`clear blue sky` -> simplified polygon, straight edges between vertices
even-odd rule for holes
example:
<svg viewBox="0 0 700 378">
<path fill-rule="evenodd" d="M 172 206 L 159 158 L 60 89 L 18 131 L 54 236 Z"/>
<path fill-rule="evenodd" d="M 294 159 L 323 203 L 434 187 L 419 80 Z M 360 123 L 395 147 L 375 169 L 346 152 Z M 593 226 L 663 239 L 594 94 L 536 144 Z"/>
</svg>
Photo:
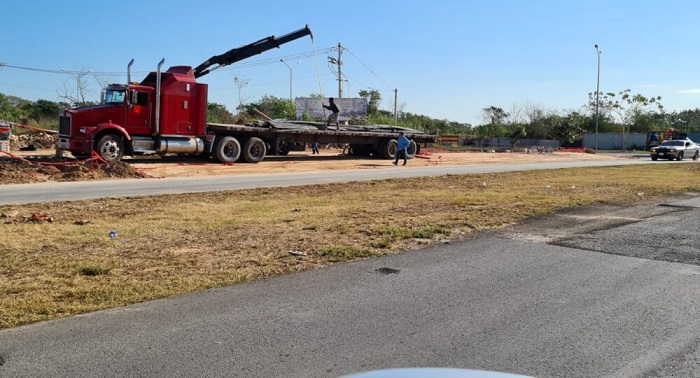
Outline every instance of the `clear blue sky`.
<svg viewBox="0 0 700 378">
<path fill-rule="evenodd" d="M 74 90 L 76 78 L 59 70 L 100 72 L 103 80 L 124 83 L 127 62 L 134 57 L 134 80 L 139 80 L 165 57 L 165 68 L 174 65 L 196 66 L 212 56 L 271 35 L 280 36 L 308 25 L 313 32 L 316 51 L 325 51 L 340 44 L 349 49 L 343 53 L 344 97 L 356 97 L 360 89 L 377 89 L 382 93 L 382 110 L 393 105 L 393 89 L 398 89 L 398 104 L 407 112 L 481 125 L 481 109 L 493 105 L 508 110 L 533 104 L 555 111 L 579 110 L 587 101 L 587 93 L 595 91 L 597 58 L 594 44 L 602 50 L 600 84 L 602 92 L 618 92 L 627 88 L 647 96 L 660 96 L 668 111 L 700 107 L 700 1 L 594 0 L 440 0 L 266 1 L 91 1 L 6 0 L 3 5 L 0 39 L 0 61 L 7 65 L 58 71 L 54 74 L 0 66 L 0 92 L 29 99 L 58 100 L 58 92 Z M 313 57 L 314 45 L 305 37 L 201 78 L 210 85 L 209 99 L 234 110 L 239 100 L 239 89 L 234 83 L 234 75 L 249 83 L 240 90 L 242 102 L 255 101 L 265 94 L 283 98 L 289 97 L 289 69 L 278 60 L 284 58 L 293 69 L 293 96 L 306 97 L 315 92 L 337 97 L 338 84 L 327 63 L 328 52 Z M 97 100 L 100 88 L 95 84 L 91 95 Z"/>
</svg>

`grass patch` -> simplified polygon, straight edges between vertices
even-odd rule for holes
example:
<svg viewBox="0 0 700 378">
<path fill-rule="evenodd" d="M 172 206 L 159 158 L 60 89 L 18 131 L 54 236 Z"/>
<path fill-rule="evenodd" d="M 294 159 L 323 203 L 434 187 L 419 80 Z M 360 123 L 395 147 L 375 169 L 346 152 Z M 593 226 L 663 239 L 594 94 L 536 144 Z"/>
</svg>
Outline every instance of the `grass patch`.
<svg viewBox="0 0 700 378">
<path fill-rule="evenodd" d="M 59 203 L 0 206 L 0 213 L 20 213 L 14 218 L 2 218 L 0 230 L 0 329 L 242 282 L 318 268 L 334 263 L 395 253 L 425 246 L 426 240 L 437 242 L 479 230 L 506 226 L 533 215 L 550 213 L 563 208 L 598 203 L 633 203 L 676 192 L 700 191 L 700 164 L 653 164 L 621 167 L 572 169 L 468 175 L 457 175 L 271 189 L 79 201 Z M 33 213 L 50 215 L 54 222 L 34 223 L 21 221 Z M 109 230 L 117 231 L 117 237 L 109 238 Z M 75 224 L 76 220 L 89 221 L 81 225 Z"/>
<path fill-rule="evenodd" d="M 111 271 L 110 267 L 95 265 L 88 265 L 84 266 L 80 266 L 76 269 L 78 274 L 84 276 L 98 276 L 107 274 Z"/>
<path fill-rule="evenodd" d="M 327 258 L 332 262 L 346 261 L 369 257 L 377 254 L 371 252 L 371 250 L 364 248 L 359 248 L 351 246 L 331 246 L 322 248 L 316 253 L 319 256 Z"/>
</svg>

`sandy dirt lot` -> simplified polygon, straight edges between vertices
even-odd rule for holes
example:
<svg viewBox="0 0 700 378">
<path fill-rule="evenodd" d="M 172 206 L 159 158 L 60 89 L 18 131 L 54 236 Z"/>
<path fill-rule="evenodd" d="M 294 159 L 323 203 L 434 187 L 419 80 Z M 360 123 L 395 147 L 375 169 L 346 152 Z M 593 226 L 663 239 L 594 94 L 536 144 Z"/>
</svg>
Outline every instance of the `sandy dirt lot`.
<svg viewBox="0 0 700 378">
<path fill-rule="evenodd" d="M 147 157 L 134 159 L 128 158 L 123 161 L 150 177 L 177 177 L 277 173 L 354 169 L 402 169 L 401 162 L 397 168 L 391 161 L 373 158 L 359 158 L 343 155 L 341 150 L 327 149 L 320 151 L 320 155 L 313 155 L 309 152 L 292 152 L 286 156 L 269 156 L 259 164 L 237 163 L 228 165 L 197 159 Z M 609 155 L 568 152 L 538 153 L 524 153 L 456 152 L 452 152 L 428 147 L 421 155 L 408 161 L 407 166 L 467 165 L 482 164 L 514 164 L 549 161 L 610 160 L 621 158 Z"/>
<path fill-rule="evenodd" d="M 322 149 L 318 155 L 312 155 L 310 151 L 292 152 L 286 156 L 269 156 L 263 161 L 257 164 L 244 163 L 222 164 L 209 159 L 175 156 L 146 155 L 134 158 L 126 157 L 122 162 L 104 165 L 77 161 L 67 152 L 63 158 L 56 158 L 55 150 L 46 148 L 30 151 L 12 151 L 12 158 L 4 153 L 0 158 L 0 184 L 12 184 L 53 181 L 73 181 L 96 180 L 116 178 L 154 178 L 283 173 L 356 169 L 405 169 L 400 162 L 398 167 L 393 165 L 392 161 L 368 157 L 362 158 L 344 155 L 342 149 Z M 509 152 L 456 152 L 434 147 L 423 148 L 421 154 L 409 160 L 407 166 L 474 165 L 479 164 L 518 164 L 540 162 L 597 160 L 607 160 L 625 158 L 612 155 L 562 151 L 541 153 Z"/>
</svg>

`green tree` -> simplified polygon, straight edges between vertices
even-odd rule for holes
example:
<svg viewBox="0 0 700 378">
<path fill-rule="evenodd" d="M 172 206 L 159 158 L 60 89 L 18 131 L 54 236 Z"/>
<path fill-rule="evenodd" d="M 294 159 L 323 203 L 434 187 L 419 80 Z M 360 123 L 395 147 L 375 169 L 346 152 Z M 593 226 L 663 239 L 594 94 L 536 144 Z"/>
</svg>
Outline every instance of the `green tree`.
<svg viewBox="0 0 700 378">
<path fill-rule="evenodd" d="M 3 94 L 0 94 L 0 119 L 12 122 L 21 122 L 29 118 L 29 115 L 25 109 L 25 105 L 32 102 L 13 96 L 7 96 Z"/>
<path fill-rule="evenodd" d="M 31 108 L 30 115 L 31 118 L 37 121 L 50 120 L 57 120 L 63 108 L 58 103 L 46 100 L 40 99 L 36 101 Z"/>
<path fill-rule="evenodd" d="M 617 115 L 620 121 L 622 132 L 622 148 L 627 149 L 627 135 L 630 131 L 636 119 L 642 114 L 649 114 L 657 111 L 663 113 L 664 108 L 661 102 L 661 96 L 649 97 L 639 94 L 632 94 L 630 89 L 626 89 L 617 93 L 610 92 L 606 93 L 598 93 L 598 108 L 611 112 Z M 596 93 L 589 93 L 589 107 L 595 108 L 596 104 Z"/>
<path fill-rule="evenodd" d="M 359 96 L 367 100 L 367 110 L 368 116 L 374 116 L 378 114 L 379 110 L 379 106 L 381 102 L 381 95 L 379 91 L 374 89 L 369 90 L 362 90 L 358 92 Z"/>
<path fill-rule="evenodd" d="M 525 106 L 525 112 L 528 119 L 526 126 L 527 135 L 531 138 L 538 139 L 545 139 L 549 138 L 550 120 L 548 120 L 548 113 L 542 105 L 536 104 L 530 104 Z"/>
<path fill-rule="evenodd" d="M 574 111 L 563 117 L 556 115 L 551 115 L 547 117 L 547 121 L 551 137 L 555 138 L 564 144 L 571 144 L 575 141 L 581 139 L 586 130 L 586 126 L 590 123 L 588 117 L 584 115 Z"/>
<path fill-rule="evenodd" d="M 511 132 L 509 136 L 509 140 L 511 145 L 511 149 L 514 149 L 515 144 L 521 139 L 528 137 L 527 136 L 527 132 L 526 128 L 522 125 L 516 124 L 511 128 Z"/>
<path fill-rule="evenodd" d="M 482 109 L 482 114 L 481 116 L 485 123 L 491 125 L 500 126 L 505 125 L 507 120 L 510 115 L 501 108 L 494 106 L 490 106 Z"/>
<path fill-rule="evenodd" d="M 700 109 L 697 108 L 693 110 L 685 110 L 678 112 L 674 112 L 666 115 L 667 120 L 667 124 L 677 130 L 683 132 L 687 132 L 696 131 L 700 130 Z"/>
<path fill-rule="evenodd" d="M 208 103 L 207 108 L 207 119 L 206 117 L 208 123 L 220 123 L 229 124 L 236 123 L 236 119 L 228 110 L 224 105 L 217 103 Z"/>
<path fill-rule="evenodd" d="M 254 110 L 256 109 L 273 119 L 282 119 L 293 120 L 296 118 L 294 102 L 288 99 L 278 98 L 279 97 L 265 95 L 257 102 L 251 103 L 244 105 L 246 113 L 252 116 L 258 116 L 258 113 Z"/>
</svg>

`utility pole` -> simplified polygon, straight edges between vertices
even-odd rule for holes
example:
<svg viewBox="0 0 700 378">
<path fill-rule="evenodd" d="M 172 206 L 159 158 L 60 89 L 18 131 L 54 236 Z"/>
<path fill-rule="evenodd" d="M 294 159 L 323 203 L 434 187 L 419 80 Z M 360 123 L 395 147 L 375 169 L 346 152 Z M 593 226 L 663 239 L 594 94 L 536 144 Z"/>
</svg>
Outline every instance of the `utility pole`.
<svg viewBox="0 0 700 378">
<path fill-rule="evenodd" d="M 337 61 L 338 69 L 338 98 L 342 98 L 342 77 L 341 70 L 342 62 L 341 57 L 343 49 L 343 48 L 340 42 L 338 44 L 338 57 Z"/>
<path fill-rule="evenodd" d="M 394 92 L 395 96 L 394 103 L 394 121 L 397 122 L 398 120 L 397 106 L 398 92 L 397 94 L 398 89 L 395 89 Z"/>
<path fill-rule="evenodd" d="M 599 104 L 600 82 L 600 58 L 601 52 L 598 45 L 599 44 L 595 44 L 596 53 L 597 57 L 597 74 L 596 87 L 596 91 L 595 102 L 596 100 L 595 109 L 595 150 L 597 153 L 598 147 L 598 140 L 599 118 Z M 624 137 L 624 127 L 623 129 L 623 139 Z"/>
</svg>

